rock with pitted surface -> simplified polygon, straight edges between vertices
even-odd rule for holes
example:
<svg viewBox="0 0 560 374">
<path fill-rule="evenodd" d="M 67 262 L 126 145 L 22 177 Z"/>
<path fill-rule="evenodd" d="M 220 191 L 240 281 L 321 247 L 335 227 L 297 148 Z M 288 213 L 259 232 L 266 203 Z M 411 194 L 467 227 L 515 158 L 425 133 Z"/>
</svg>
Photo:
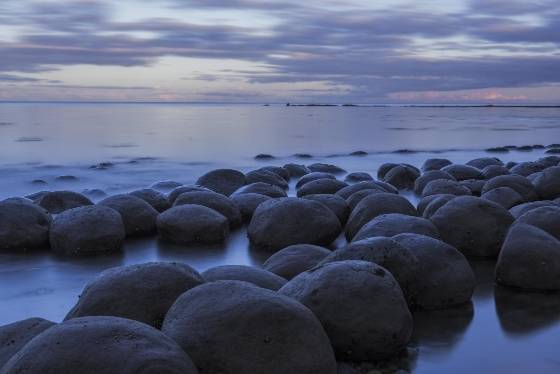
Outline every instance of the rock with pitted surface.
<svg viewBox="0 0 560 374">
<path fill-rule="evenodd" d="M 338 191 L 348 186 L 348 184 L 344 182 L 340 181 L 336 179 L 324 178 L 311 181 L 300 187 L 297 191 L 297 196 L 302 197 L 307 195 L 326 194 L 334 194 Z"/>
<path fill-rule="evenodd" d="M 29 200 L 20 198 L 12 198 L 0 202 L 0 249 L 15 250 L 27 250 L 43 248 L 47 248 L 49 241 L 49 229 L 51 224 L 52 218 L 46 211 Z"/>
<path fill-rule="evenodd" d="M 325 179 L 336 179 L 336 178 L 333 174 L 329 173 L 317 172 L 312 172 L 303 176 L 297 181 L 296 186 L 297 190 L 303 186 L 308 183 L 316 180 Z"/>
<path fill-rule="evenodd" d="M 157 219 L 157 225 L 159 236 L 162 240 L 178 244 L 218 244 L 223 242 L 229 233 L 229 222 L 227 218 L 213 209 L 200 205 L 193 205 L 189 204 L 174 207 L 160 214 Z"/>
<path fill-rule="evenodd" d="M 100 205 L 94 205 L 75 208 L 66 211 L 56 216 L 51 226 L 50 233 L 50 241 L 52 250 L 56 253 L 66 255 L 81 255 L 109 253 L 120 250 L 123 244 L 125 236 L 125 229 L 121 215 L 115 209 Z"/>
<path fill-rule="evenodd" d="M 291 178 L 300 177 L 305 175 L 311 173 L 311 170 L 304 165 L 291 163 L 283 166 L 289 173 L 289 174 Z"/>
<path fill-rule="evenodd" d="M 6 325 L 0 327 L 0 370 L 8 361 L 14 355 L 30 341 L 35 337 L 47 329 L 55 325 L 55 323 L 41 318 L 30 318 L 25 320 L 19 321 Z"/>
<path fill-rule="evenodd" d="M 421 168 L 422 171 L 425 172 L 436 170 L 441 170 L 442 168 L 452 164 L 451 160 L 446 159 L 436 158 L 430 158 L 432 159 L 427 159 L 423 164 Z"/>
<path fill-rule="evenodd" d="M 255 211 L 259 205 L 265 201 L 272 199 L 270 196 L 254 193 L 243 193 L 241 194 L 234 194 L 230 197 L 234 204 L 236 204 L 241 214 L 242 219 L 244 223 L 248 223 L 251 219 Z"/>
<path fill-rule="evenodd" d="M 212 282 L 222 280 L 234 280 L 248 282 L 260 287 L 276 291 L 282 287 L 287 281 L 280 276 L 269 271 L 249 266 L 239 265 L 224 265 L 211 268 L 203 272 L 202 276 L 206 282 Z"/>
<path fill-rule="evenodd" d="M 509 228 L 513 222 L 513 218 L 507 210 L 498 204 L 481 198 L 470 196 L 460 196 L 453 199 L 438 209 L 430 218 L 438 229 L 443 240 L 458 249 L 467 256 L 484 257 L 497 257 Z"/>
<path fill-rule="evenodd" d="M 297 276 L 280 289 L 279 293 L 293 298 L 310 308 L 323 325 L 333 347 L 338 360 L 345 361 L 374 361 L 388 358 L 398 353 L 405 348 L 410 339 L 412 331 L 412 319 L 400 286 L 388 270 L 371 262 L 361 261 L 338 261 L 323 264 Z"/>
<path fill-rule="evenodd" d="M 231 169 L 218 169 L 209 172 L 200 177 L 195 184 L 200 186 L 205 187 L 211 190 L 228 196 L 247 183 L 247 181 L 244 174 L 239 171 Z"/>
<path fill-rule="evenodd" d="M 86 285 L 80 296 L 77 303 L 66 316 L 65 320 L 79 317 L 92 316 L 110 316 L 126 318 L 145 323 L 157 328 L 160 328 L 166 313 L 171 306 L 180 295 L 190 289 L 202 284 L 204 280 L 198 272 L 186 264 L 166 262 L 153 262 L 141 264 L 117 267 L 106 270 Z"/>
<path fill-rule="evenodd" d="M 126 236 L 141 236 L 155 233 L 156 229 L 156 220 L 159 213 L 158 211 L 145 201 L 135 196 L 126 194 L 122 194 L 120 195 L 116 195 L 106 198 L 97 204 L 101 206 L 106 206 L 115 210 L 121 215 L 125 228 Z"/>
<path fill-rule="evenodd" d="M 526 178 L 520 175 L 511 174 L 511 175 L 498 176 L 491 179 L 486 182 L 481 192 L 483 194 L 493 189 L 501 187 L 510 187 L 521 195 L 527 203 L 528 202 L 538 200 L 538 195 L 536 190 L 532 183 Z"/>
<path fill-rule="evenodd" d="M 482 171 L 475 167 L 467 165 L 456 164 L 452 164 L 440 169 L 452 175 L 457 181 L 472 179 L 483 179 Z"/>
<path fill-rule="evenodd" d="M 242 222 L 242 218 L 241 213 L 238 207 L 230 198 L 218 193 L 212 192 L 197 191 L 193 192 L 182 193 L 175 201 L 174 206 L 189 205 L 200 205 L 212 209 L 226 217 L 229 221 L 230 229 L 234 229 L 240 226 Z"/>
<path fill-rule="evenodd" d="M 249 172 L 245 174 L 247 184 L 250 184 L 260 182 L 274 185 L 285 190 L 287 190 L 289 186 L 287 181 L 283 178 L 277 174 L 271 171 L 264 169 L 258 169 Z"/>
<path fill-rule="evenodd" d="M 421 195 L 424 189 L 429 182 L 436 180 L 450 180 L 455 181 L 455 178 L 448 173 L 440 170 L 435 170 L 433 171 L 426 172 L 415 180 L 414 187 L 414 192 L 419 195 Z"/>
<path fill-rule="evenodd" d="M 190 358 L 173 340 L 155 328 L 136 321 L 115 317 L 83 317 L 66 321 L 51 327 L 33 339 L 11 358 L 5 366 L 0 370 L 1 374 L 16 373 L 32 373 L 53 374 L 66 373 L 97 374 L 101 373 L 114 374 L 152 373 L 181 374 L 198 374 L 197 370 Z"/>
<path fill-rule="evenodd" d="M 364 225 L 352 239 L 353 242 L 373 237 L 391 237 L 403 233 L 412 233 L 419 234 L 439 239 L 440 237 L 438 230 L 430 220 L 425 218 L 395 213 L 390 214 L 385 214 L 376 217 Z"/>
<path fill-rule="evenodd" d="M 256 183 L 248 184 L 235 191 L 230 197 L 242 194 L 253 193 L 264 195 L 274 198 L 287 197 L 286 192 L 281 188 L 275 185 L 270 184 L 262 182 L 258 182 Z"/>
<path fill-rule="evenodd" d="M 138 190 L 129 193 L 145 201 L 149 204 L 155 209 L 159 212 L 163 212 L 171 207 L 171 205 L 167 197 L 162 193 L 153 189 L 142 189 Z"/>
<path fill-rule="evenodd" d="M 345 225 L 349 216 L 350 212 L 350 208 L 347 202 L 342 198 L 336 195 L 328 194 L 314 194 L 302 196 L 304 197 L 302 198 L 311 200 L 316 201 L 323 204 L 333 212 L 337 217 L 342 225 Z"/>
<path fill-rule="evenodd" d="M 390 184 L 394 186 L 398 189 L 413 189 L 416 180 L 420 175 L 420 171 L 416 168 L 409 165 L 404 164 L 400 164 L 390 169 L 383 177 L 383 181 Z"/>
<path fill-rule="evenodd" d="M 444 194 L 454 195 L 458 196 L 471 195 L 472 193 L 469 188 L 462 185 L 456 181 L 445 179 L 438 179 L 429 182 L 424 188 L 422 193 L 422 197 L 425 197 L 433 195 Z"/>
<path fill-rule="evenodd" d="M 342 174 L 346 172 L 345 170 L 335 165 L 328 164 L 322 163 L 315 163 L 308 166 L 308 168 L 313 172 L 321 172 L 333 174 Z"/>
<path fill-rule="evenodd" d="M 560 197 L 560 166 L 553 166 L 555 167 L 550 167 L 542 171 L 542 173 L 533 180 L 533 184 L 537 193 L 541 199 L 554 199 Z"/>
<path fill-rule="evenodd" d="M 310 310 L 294 300 L 276 292 L 258 287 L 246 282 L 236 281 L 219 281 L 208 283 L 190 290 L 179 297 L 168 313 L 163 324 L 162 331 L 176 341 L 189 355 L 202 373 L 262 373 L 273 374 L 296 373 L 319 374 L 336 374 L 337 368 L 335 358 L 326 333 L 317 318 Z"/>
<path fill-rule="evenodd" d="M 252 218 L 248 228 L 248 236 L 252 245 L 258 248 L 272 251 L 276 251 L 294 244 L 330 245 L 338 236 L 342 228 L 339 220 L 331 210 L 321 203 L 307 199 L 295 198 L 282 198 L 267 201 L 259 205 Z"/>
<path fill-rule="evenodd" d="M 290 280 L 299 274 L 312 268 L 332 253 L 331 251 L 323 247 L 306 244 L 296 244 L 285 248 L 277 252 L 268 258 L 263 264 L 263 268 L 284 278 Z"/>
</svg>

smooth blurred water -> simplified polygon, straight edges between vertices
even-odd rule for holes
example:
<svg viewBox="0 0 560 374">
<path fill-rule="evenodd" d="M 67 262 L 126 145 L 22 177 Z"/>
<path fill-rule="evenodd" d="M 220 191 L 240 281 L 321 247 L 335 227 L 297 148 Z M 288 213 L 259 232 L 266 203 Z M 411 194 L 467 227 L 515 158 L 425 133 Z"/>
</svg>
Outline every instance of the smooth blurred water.
<svg viewBox="0 0 560 374">
<path fill-rule="evenodd" d="M 0 199 L 45 190 L 73 190 L 98 189 L 114 194 L 148 186 L 154 182 L 171 179 L 183 183 L 192 183 L 203 173 L 213 168 L 232 167 L 245 171 L 265 165 L 282 165 L 289 162 L 303 163 L 326 162 L 338 165 L 349 171 L 364 171 L 374 175 L 383 162 L 406 162 L 419 166 L 428 157 L 444 157 L 458 163 L 489 154 L 483 149 L 494 146 L 560 143 L 560 110 L 551 108 L 419 108 L 298 107 L 241 105 L 117 104 L 0 104 Z M 494 262 L 472 262 L 479 283 L 471 307 L 416 314 L 413 346 L 418 347 L 418 356 L 410 360 L 409 367 L 414 373 L 558 373 L 560 369 L 557 347 L 560 342 L 560 299 L 558 295 L 527 294 L 494 287 L 493 281 Z M 267 255 L 250 249 L 243 229 L 234 232 L 224 246 L 191 248 L 159 243 L 155 238 L 128 240 L 122 254 L 94 258 L 66 259 L 53 256 L 47 250 L 24 254 L 0 253 L 0 325 L 36 315 L 59 322 L 75 302 L 85 283 L 108 267 L 159 260 L 187 262 L 199 270 L 222 264 L 262 264 Z M 535 160 L 544 154 L 544 149 L 495 155 L 505 161 Z M 260 153 L 273 154 L 277 159 L 257 162 L 253 157 Z M 101 162 L 111 162 L 115 166 L 100 170 L 89 168 Z M 76 175 L 77 181 L 59 181 L 56 176 Z M 297 153 L 310 153 L 314 158 L 304 160 L 293 157 Z M 366 157 L 352 157 L 350 153 L 359 150 L 370 152 Z M 403 149 L 419 151 L 414 153 L 394 153 Z M 46 181 L 43 185 L 32 184 L 37 178 Z M 344 244 L 342 237 L 333 248 Z"/>
</svg>

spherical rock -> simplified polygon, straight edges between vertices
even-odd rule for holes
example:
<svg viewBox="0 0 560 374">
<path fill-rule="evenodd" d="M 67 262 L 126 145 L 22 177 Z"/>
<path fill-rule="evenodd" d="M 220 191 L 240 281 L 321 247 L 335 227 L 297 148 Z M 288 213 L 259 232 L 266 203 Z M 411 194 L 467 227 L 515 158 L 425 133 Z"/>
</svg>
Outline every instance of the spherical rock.
<svg viewBox="0 0 560 374">
<path fill-rule="evenodd" d="M 537 162 L 521 162 L 512 167 L 510 171 L 513 174 L 521 175 L 526 177 L 530 175 L 541 171 L 545 169 L 547 167 L 546 166 Z"/>
<path fill-rule="evenodd" d="M 503 162 L 499 159 L 494 157 L 481 157 L 483 158 L 478 158 L 471 160 L 470 161 L 466 163 L 466 165 L 474 167 L 481 170 L 488 166 L 504 166 Z"/>
<path fill-rule="evenodd" d="M 515 223 L 521 223 L 531 225 L 537 227 L 560 240 L 560 207 L 555 205 L 550 205 L 548 206 L 544 206 L 529 210 L 516 219 Z"/>
<path fill-rule="evenodd" d="M 458 197 L 455 195 L 443 194 L 440 194 L 436 195 L 430 195 L 437 197 L 432 201 L 430 201 L 423 211 L 422 216 L 424 218 L 431 218 L 431 217 L 439 208 L 443 206 L 456 197 Z"/>
<path fill-rule="evenodd" d="M 491 179 L 486 182 L 481 192 L 483 194 L 495 188 L 502 187 L 510 187 L 523 196 L 526 202 L 534 201 L 538 199 L 538 195 L 536 190 L 532 183 L 526 178 L 522 176 L 512 174 L 508 175 L 498 176 Z"/>
<path fill-rule="evenodd" d="M 471 195 L 472 193 L 468 187 L 462 186 L 459 182 L 451 180 L 443 179 L 438 179 L 429 182 L 424 188 L 422 193 L 422 197 L 440 194 L 447 194 L 454 195 L 458 196 Z"/>
<path fill-rule="evenodd" d="M 258 182 L 243 186 L 232 194 L 231 197 L 241 194 L 254 193 L 268 196 L 274 198 L 287 197 L 286 192 L 280 187 L 262 182 Z"/>
<path fill-rule="evenodd" d="M 224 241 L 229 232 L 229 223 L 226 217 L 212 209 L 201 205 L 180 205 L 172 208 L 160 214 L 157 219 L 157 226 L 159 235 L 162 240 L 178 244 L 218 244 Z"/>
<path fill-rule="evenodd" d="M 522 204 L 524 202 L 524 198 L 516 191 L 509 187 L 498 187 L 487 192 L 481 195 L 481 197 L 490 201 L 497 203 L 505 208 L 509 210 L 511 208 L 516 205 Z"/>
<path fill-rule="evenodd" d="M 287 247 L 277 252 L 268 258 L 263 264 L 263 268 L 282 277 L 282 278 L 290 280 L 299 274 L 314 267 L 331 253 L 331 251 L 323 247 L 306 244 L 295 244 Z"/>
<path fill-rule="evenodd" d="M 194 374 L 199 373 L 187 354 L 171 339 L 158 330 L 145 324 L 131 320 L 114 317 L 84 317 L 69 320 L 48 329 L 35 338 L 14 355 L 2 369 L 1 373 L 38 373 L 47 374 L 70 373 L 93 374 L 103 373 L 128 374 L 139 373 Z"/>
<path fill-rule="evenodd" d="M 482 180 L 471 179 L 467 180 L 459 181 L 459 185 L 460 185 L 469 189 L 469 190 L 473 196 L 481 196 L 482 192 L 482 190 L 485 184 L 485 180 Z"/>
<path fill-rule="evenodd" d="M 347 202 L 342 198 L 338 196 L 330 194 L 312 194 L 303 196 L 304 200 L 305 199 L 316 201 L 323 204 L 333 212 L 337 217 L 342 225 L 345 225 L 349 216 L 350 212 L 350 208 Z"/>
<path fill-rule="evenodd" d="M 270 196 L 254 193 L 243 193 L 241 194 L 234 194 L 230 197 L 234 204 L 236 204 L 241 214 L 243 222 L 248 223 L 251 219 L 255 211 L 259 205 L 265 201 L 272 199 Z"/>
<path fill-rule="evenodd" d="M 80 255 L 100 253 L 108 253 L 120 250 L 123 244 L 125 236 L 125 229 L 121 215 L 115 210 L 106 206 L 96 205 L 80 207 L 68 210 L 56 216 L 51 226 L 50 233 L 50 241 L 52 250 L 56 253 L 67 255 Z"/>
<path fill-rule="evenodd" d="M 346 228 L 346 239 L 351 240 L 364 225 L 379 215 L 391 213 L 399 213 L 407 215 L 416 216 L 417 214 L 416 210 L 412 204 L 405 198 L 401 196 L 387 193 L 381 193 L 368 196 L 362 199 L 356 206 L 351 213 Z"/>
<path fill-rule="evenodd" d="M 533 184 L 537 193 L 541 199 L 554 199 L 560 196 L 560 166 L 553 166 L 555 167 L 550 167 L 542 171 L 542 172 L 535 180 L 534 178 Z"/>
<path fill-rule="evenodd" d="M 547 200 L 543 200 L 545 201 L 537 201 L 525 203 L 518 205 L 515 206 L 509 209 L 509 211 L 515 219 L 519 218 L 520 216 L 529 211 L 541 207 L 554 205 L 553 201 Z"/>
<path fill-rule="evenodd" d="M 340 181 L 336 179 L 325 178 L 308 182 L 297 190 L 297 196 L 302 197 L 307 195 L 320 194 L 333 194 L 343 188 L 348 186 L 348 184 L 344 182 Z"/>
<path fill-rule="evenodd" d="M 280 276 L 269 271 L 249 266 L 239 265 L 223 265 L 211 268 L 203 272 L 202 275 L 205 281 L 210 282 L 225 280 L 234 280 L 248 282 L 253 284 L 259 287 L 276 291 L 280 289 L 287 281 Z"/>
<path fill-rule="evenodd" d="M 309 165 L 308 168 L 313 172 L 321 172 L 333 174 L 342 174 L 346 172 L 345 170 L 335 165 L 328 164 L 322 163 L 314 163 L 316 164 Z"/>
<path fill-rule="evenodd" d="M 252 218 L 248 228 L 248 236 L 252 245 L 258 248 L 275 251 L 294 244 L 305 244 L 328 245 L 336 239 L 341 231 L 341 225 L 335 214 L 323 204 L 312 200 L 296 198 L 283 198 L 269 200 L 259 205 Z"/>
<path fill-rule="evenodd" d="M 258 183 L 256 182 L 261 182 L 274 185 L 285 190 L 289 188 L 287 181 L 275 173 L 268 170 L 262 169 L 258 169 L 249 172 L 245 175 L 246 177 L 247 184 Z"/>
<path fill-rule="evenodd" d="M 370 361 L 388 358 L 405 348 L 411 336 L 412 330 L 412 319 L 400 287 L 389 271 L 373 263 L 364 261 L 341 261 L 323 264 L 290 280 L 279 292 L 299 301 L 311 309 L 323 325 L 339 360 L 360 361 Z"/>
<path fill-rule="evenodd" d="M 166 180 L 164 181 L 160 181 L 156 182 L 151 185 L 150 184 L 150 188 L 160 191 L 167 192 L 175 188 L 182 186 L 182 183 L 170 180 Z"/>
<path fill-rule="evenodd" d="M 455 248 L 439 240 L 427 236 L 410 233 L 406 233 L 392 237 L 395 241 L 410 250 L 417 259 L 413 266 L 414 280 L 409 286 L 407 293 L 409 301 L 415 309 L 440 309 L 465 303 L 471 299 L 476 283 L 474 274 L 466 258 Z"/>
<path fill-rule="evenodd" d="M 229 198 L 221 194 L 214 192 L 194 191 L 196 192 L 189 192 L 181 194 L 175 201 L 174 206 L 178 206 L 190 204 L 204 206 L 214 210 L 227 218 L 231 229 L 237 228 L 241 225 L 242 221 L 241 213 L 237 205 Z"/>
<path fill-rule="evenodd" d="M 430 158 L 432 159 L 427 159 L 423 164 L 421 168 L 422 171 L 425 172 L 436 170 L 441 170 L 442 168 L 452 164 L 451 160 L 446 159 L 436 158 Z"/>
<path fill-rule="evenodd" d="M 49 233 L 49 229 L 52 219 L 48 213 L 43 209 L 30 201 L 8 199 L 0 202 L 0 249 L 17 250 L 27 250 L 48 247 Z"/>
<path fill-rule="evenodd" d="M 202 186 L 214 191 L 228 196 L 247 183 L 245 175 L 239 171 L 231 169 L 218 169 L 209 172 L 202 176 L 197 180 L 196 185 Z"/>
<path fill-rule="evenodd" d="M 452 164 L 440 169 L 446 172 L 453 176 L 457 181 L 472 179 L 481 179 L 483 178 L 481 170 L 473 166 L 456 164 Z"/>
<path fill-rule="evenodd" d="M 461 196 L 453 199 L 438 209 L 430 218 L 438 229 L 443 240 L 458 249 L 467 256 L 490 257 L 497 257 L 506 234 L 513 220 L 511 214 L 504 208 L 498 204 L 481 198 L 470 196 Z"/>
<path fill-rule="evenodd" d="M 428 205 L 432 202 L 438 198 L 442 196 L 447 196 L 456 197 L 455 195 L 435 194 L 437 195 L 432 195 L 424 197 L 422 197 L 418 203 L 416 208 L 420 216 L 423 216 L 423 214 Z"/>
<path fill-rule="evenodd" d="M 273 291 L 257 287 L 247 282 L 233 281 L 216 281 L 194 288 L 180 296 L 168 313 L 161 330 L 176 341 L 191 357 L 201 373 L 260 373 L 281 374 L 288 373 L 335 374 L 337 366 L 331 346 L 323 328 L 311 311 L 296 301 Z"/>
<path fill-rule="evenodd" d="M 384 163 L 378 168 L 377 173 L 377 178 L 380 179 L 384 179 L 385 175 L 393 168 L 399 165 L 400 164 L 392 163 Z"/>
<path fill-rule="evenodd" d="M 355 183 L 365 181 L 372 181 L 373 177 L 368 173 L 362 172 L 354 172 L 349 174 L 345 177 L 345 181 L 348 183 Z"/>
<path fill-rule="evenodd" d="M 392 169 L 387 172 L 383 178 L 383 181 L 390 184 L 394 186 L 398 189 L 413 189 L 415 181 L 419 176 L 420 178 L 420 173 L 418 169 L 405 164 L 401 164 L 392 168 Z"/>
<path fill-rule="evenodd" d="M 36 336 L 56 324 L 55 323 L 41 318 L 30 318 L 25 320 L 19 321 L 6 325 L 0 327 L 0 370 L 9 360 L 15 354 Z"/>
<path fill-rule="evenodd" d="M 290 181 L 291 177 L 291 176 L 288 170 L 282 167 L 276 166 L 267 166 L 260 168 L 262 170 L 266 170 L 272 172 L 277 175 L 284 179 L 286 181 Z"/>
<path fill-rule="evenodd" d="M 487 180 L 491 179 L 497 176 L 510 174 L 510 170 L 504 166 L 494 165 L 490 165 L 482 169 L 482 174 L 484 179 Z"/>
<path fill-rule="evenodd" d="M 424 235 L 438 239 L 440 238 L 438 230 L 429 219 L 413 216 L 395 213 L 390 214 L 385 214 L 376 217 L 364 225 L 353 238 L 352 241 L 357 241 L 373 237 L 391 237 L 403 233 L 412 233 Z"/>
<path fill-rule="evenodd" d="M 153 262 L 112 268 L 104 271 L 98 276 L 86 285 L 77 303 L 66 316 L 65 320 L 79 317 L 92 316 L 110 316 L 126 318 L 145 323 L 155 327 L 160 328 L 166 313 L 180 295 L 190 289 L 205 282 L 198 272 L 186 264 L 176 263 Z"/>
<path fill-rule="evenodd" d="M 145 201 L 149 204 L 155 209 L 159 212 L 163 212 L 171 207 L 170 203 L 166 196 L 162 193 L 153 189 L 142 189 L 138 190 L 129 193 Z"/>
<path fill-rule="evenodd" d="M 153 234 L 156 230 L 156 220 L 159 213 L 158 211 L 145 201 L 135 196 L 124 194 L 116 195 L 106 198 L 97 204 L 101 206 L 106 206 L 115 210 L 121 215 L 125 228 L 126 236 L 139 236 Z"/>
<path fill-rule="evenodd" d="M 455 178 L 448 173 L 440 170 L 434 170 L 425 173 L 416 179 L 414 185 L 414 191 L 416 194 L 421 195 L 426 185 L 430 182 L 436 180 L 446 180 L 444 179 L 455 181 Z"/>
<path fill-rule="evenodd" d="M 362 199 L 370 195 L 376 194 L 379 193 L 385 193 L 384 191 L 375 189 L 365 189 L 356 192 L 349 196 L 346 200 L 349 206 L 351 211 L 357 206 Z"/>
<path fill-rule="evenodd" d="M 357 192 L 368 189 L 369 190 L 377 190 L 381 192 L 388 192 L 383 187 L 378 185 L 375 181 L 363 181 L 350 185 L 339 190 L 335 194 L 341 197 L 347 199 L 352 195 Z"/>
<path fill-rule="evenodd" d="M 45 194 L 38 200 L 38 204 L 52 214 L 57 214 L 61 213 L 66 210 L 78 207 L 84 206 L 93 205 L 93 203 L 90 199 L 83 195 L 75 192 L 69 191 L 55 191 L 53 192 L 49 192 Z"/>
<path fill-rule="evenodd" d="M 289 173 L 289 174 L 291 178 L 304 176 L 305 175 L 311 173 L 311 170 L 304 165 L 291 163 L 283 166 Z"/>
<path fill-rule="evenodd" d="M 328 178 L 329 179 L 336 179 L 336 178 L 333 174 L 327 173 L 317 172 L 313 172 L 305 175 L 298 180 L 296 184 L 296 188 L 298 189 L 305 185 L 305 184 L 315 180 L 324 179 Z"/>
<path fill-rule="evenodd" d="M 205 187 L 193 185 L 185 185 L 176 188 L 171 191 L 168 195 L 168 199 L 170 204 L 172 205 L 176 202 L 175 201 L 181 194 L 191 192 L 213 192 L 213 191 Z"/>
<path fill-rule="evenodd" d="M 535 226 L 522 223 L 515 223 L 509 232 L 504 243 L 496 264 L 496 281 L 501 284 L 521 288 L 547 291 L 552 290 L 560 290 L 560 247 L 560 243 L 556 238 L 545 231 Z"/>
</svg>

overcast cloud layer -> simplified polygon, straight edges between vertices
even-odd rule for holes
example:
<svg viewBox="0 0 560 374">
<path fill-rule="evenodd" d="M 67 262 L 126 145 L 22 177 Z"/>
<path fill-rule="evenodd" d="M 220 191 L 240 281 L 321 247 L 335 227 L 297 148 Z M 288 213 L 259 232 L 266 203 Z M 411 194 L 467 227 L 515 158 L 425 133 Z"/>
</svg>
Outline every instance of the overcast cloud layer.
<svg viewBox="0 0 560 374">
<path fill-rule="evenodd" d="M 560 4 L 557 0 L 527 1 L 472 0 L 468 1 L 426 1 L 420 6 L 414 1 L 371 2 L 361 1 L 193 0 L 156 0 L 152 1 L 124 0 L 117 5 L 110 0 L 68 0 L 48 1 L 2 0 L 0 7 L 0 100 L 60 100 L 65 99 L 106 100 L 237 101 L 392 102 L 476 101 L 549 102 L 560 101 Z M 127 71 L 143 72 L 127 77 Z"/>
</svg>

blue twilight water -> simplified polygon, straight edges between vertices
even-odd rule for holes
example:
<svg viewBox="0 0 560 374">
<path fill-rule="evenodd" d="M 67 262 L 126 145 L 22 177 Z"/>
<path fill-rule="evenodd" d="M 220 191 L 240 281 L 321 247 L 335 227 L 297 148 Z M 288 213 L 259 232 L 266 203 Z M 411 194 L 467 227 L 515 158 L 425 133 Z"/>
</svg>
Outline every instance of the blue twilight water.
<svg viewBox="0 0 560 374">
<path fill-rule="evenodd" d="M 383 162 L 406 162 L 419 166 L 428 157 L 445 157 L 459 164 L 487 154 L 483 149 L 494 146 L 560 143 L 560 108 L 427 108 L 299 107 L 242 105 L 116 104 L 0 104 L 0 199 L 45 190 L 67 189 L 71 190 L 100 189 L 109 194 L 124 192 L 169 179 L 192 184 L 200 175 L 212 168 L 233 167 L 244 171 L 270 164 L 329 162 L 351 171 L 375 172 Z M 557 347 L 560 342 L 560 299 L 558 295 L 526 294 L 493 287 L 493 262 L 472 262 L 479 284 L 470 307 L 415 315 L 414 347 L 418 347 L 418 356 L 410 360 L 409 369 L 416 373 L 474 373 L 519 372 L 560 373 Z M 200 270 L 221 264 L 261 264 L 267 256 L 250 249 L 243 229 L 233 233 L 223 247 L 188 248 L 163 244 L 153 239 L 128 240 L 122 254 L 95 258 L 67 259 L 51 256 L 48 250 L 24 254 L 0 253 L 0 325 L 35 315 L 59 322 L 74 303 L 85 283 L 107 267 L 157 260 L 185 261 Z M 544 149 L 527 152 L 514 151 L 496 156 L 505 161 L 535 160 L 544 154 Z M 258 153 L 271 153 L 277 159 L 264 162 L 252 159 Z M 308 161 L 295 158 L 294 153 L 308 153 L 315 156 Z M 370 152 L 366 157 L 352 157 L 347 154 L 359 150 Z M 114 166 L 100 170 L 89 167 L 108 161 Z M 74 175 L 77 181 L 58 181 L 56 176 Z M 393 153 L 403 149 L 420 151 L 415 153 Z M 333 247 L 344 245 L 342 237 Z M 38 178 L 47 184 L 32 184 Z"/>
</svg>

